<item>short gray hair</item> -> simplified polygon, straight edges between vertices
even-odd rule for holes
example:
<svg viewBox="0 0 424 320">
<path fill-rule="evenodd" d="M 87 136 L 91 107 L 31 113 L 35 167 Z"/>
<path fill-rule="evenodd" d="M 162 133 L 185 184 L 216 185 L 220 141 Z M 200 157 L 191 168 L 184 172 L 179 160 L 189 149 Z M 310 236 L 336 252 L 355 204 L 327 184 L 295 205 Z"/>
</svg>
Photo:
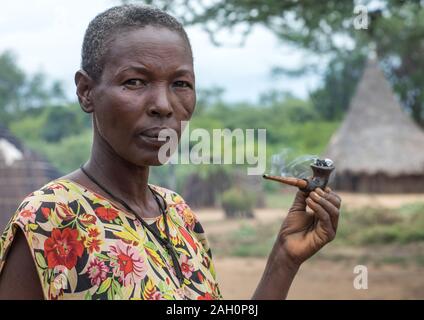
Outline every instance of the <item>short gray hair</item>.
<svg viewBox="0 0 424 320">
<path fill-rule="evenodd" d="M 191 54 L 191 48 L 189 39 L 181 23 L 167 13 L 157 8 L 149 6 L 131 4 L 133 5 L 123 5 L 113 7 L 96 16 L 89 24 L 84 37 L 82 48 L 82 58 L 81 67 L 91 77 L 96 81 L 100 79 L 103 70 L 104 62 L 104 57 L 107 52 L 107 45 L 113 36 L 121 32 L 148 26 L 152 26 L 163 27 L 178 33 L 186 40 Z"/>
</svg>

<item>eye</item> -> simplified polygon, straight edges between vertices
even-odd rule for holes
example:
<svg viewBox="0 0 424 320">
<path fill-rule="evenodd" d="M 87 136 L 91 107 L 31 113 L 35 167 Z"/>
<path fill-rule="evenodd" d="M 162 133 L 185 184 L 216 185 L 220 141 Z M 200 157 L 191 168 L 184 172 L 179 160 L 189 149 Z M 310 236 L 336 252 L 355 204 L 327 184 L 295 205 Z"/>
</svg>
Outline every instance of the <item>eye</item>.
<svg viewBox="0 0 424 320">
<path fill-rule="evenodd" d="M 137 88 L 142 87 L 147 85 L 147 82 L 145 80 L 139 79 L 130 79 L 126 81 L 125 80 L 124 85 L 131 88 Z"/>
<path fill-rule="evenodd" d="M 180 80 L 173 82 L 173 86 L 180 88 L 192 88 L 191 84 L 189 82 L 181 80 Z"/>
</svg>

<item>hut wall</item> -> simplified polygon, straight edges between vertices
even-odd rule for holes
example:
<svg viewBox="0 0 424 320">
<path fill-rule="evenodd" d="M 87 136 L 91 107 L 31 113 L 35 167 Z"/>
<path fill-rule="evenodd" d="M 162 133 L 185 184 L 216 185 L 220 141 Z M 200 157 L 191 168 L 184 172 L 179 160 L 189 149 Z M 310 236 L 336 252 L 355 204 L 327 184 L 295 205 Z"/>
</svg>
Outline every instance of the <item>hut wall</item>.
<svg viewBox="0 0 424 320">
<path fill-rule="evenodd" d="M 347 173 L 340 174 L 340 173 L 335 176 L 334 186 L 336 190 L 342 191 L 366 193 L 424 193 L 424 175 L 408 175 L 393 177 L 388 176 L 384 174 L 366 175 L 362 175 Z"/>
<path fill-rule="evenodd" d="M 4 230 L 3 229 L 24 198 L 32 192 L 38 189 L 51 180 L 58 177 L 58 172 L 55 170 L 45 162 L 39 161 L 19 161 L 11 166 L 6 166 L 5 163 L 0 161 L 0 230 Z"/>
</svg>

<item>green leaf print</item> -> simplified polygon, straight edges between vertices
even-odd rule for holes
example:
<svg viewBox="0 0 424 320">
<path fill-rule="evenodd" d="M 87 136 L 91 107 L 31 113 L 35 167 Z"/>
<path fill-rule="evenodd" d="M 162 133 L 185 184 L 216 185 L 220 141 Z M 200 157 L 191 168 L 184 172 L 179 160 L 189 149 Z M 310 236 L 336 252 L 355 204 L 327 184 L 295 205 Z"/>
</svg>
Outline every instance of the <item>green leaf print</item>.
<svg viewBox="0 0 424 320">
<path fill-rule="evenodd" d="M 104 280 L 100 286 L 97 292 L 98 294 L 102 294 L 102 293 L 106 292 L 111 285 L 112 279 L 113 278 L 108 278 Z"/>
<path fill-rule="evenodd" d="M 46 270 L 47 266 L 46 262 L 42 253 L 38 252 L 36 252 L 35 255 L 36 261 L 39 267 Z"/>
</svg>

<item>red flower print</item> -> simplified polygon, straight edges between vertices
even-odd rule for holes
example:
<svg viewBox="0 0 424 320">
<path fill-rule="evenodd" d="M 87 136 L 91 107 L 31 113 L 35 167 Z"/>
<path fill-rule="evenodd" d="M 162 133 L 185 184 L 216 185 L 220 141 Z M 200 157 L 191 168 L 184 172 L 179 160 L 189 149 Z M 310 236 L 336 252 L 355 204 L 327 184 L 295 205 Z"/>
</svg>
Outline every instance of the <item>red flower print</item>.
<svg viewBox="0 0 424 320">
<path fill-rule="evenodd" d="M 81 257 L 84 250 L 84 246 L 78 239 L 78 231 L 70 228 L 65 228 L 62 232 L 59 228 L 52 229 L 51 237 L 47 239 L 44 243 L 44 248 L 49 268 L 53 268 L 59 265 L 62 265 L 69 269 L 71 269 L 76 265 L 78 257 Z"/>
<path fill-rule="evenodd" d="M 59 217 L 64 220 L 67 221 L 71 220 L 75 218 L 75 214 L 72 211 L 68 206 L 64 204 L 59 203 L 57 204 L 56 205 L 56 211 Z"/>
<path fill-rule="evenodd" d="M 193 238 L 187 231 L 187 230 L 182 227 L 179 227 L 179 229 L 180 233 L 187 242 L 193 249 L 197 254 L 197 248 L 198 248 Z"/>
<path fill-rule="evenodd" d="M 99 230 L 95 227 L 91 228 L 89 228 L 88 231 L 88 237 L 92 238 L 96 238 L 99 234 L 100 236 L 100 234 Z"/>
<path fill-rule="evenodd" d="M 51 209 L 49 208 L 41 208 L 41 211 L 45 219 L 48 219 L 50 215 L 51 211 Z"/>
<path fill-rule="evenodd" d="M 183 203 L 182 204 L 178 204 L 174 207 L 183 220 L 186 228 L 193 230 L 197 220 L 193 212 L 188 206 L 187 204 Z"/>
<path fill-rule="evenodd" d="M 191 277 L 194 270 L 194 268 L 193 264 L 186 255 L 182 255 L 180 259 L 180 262 L 181 270 L 183 274 L 186 278 L 190 278 Z"/>
<path fill-rule="evenodd" d="M 31 208 L 32 209 L 28 209 L 22 210 L 19 214 L 19 219 L 22 223 L 27 224 L 28 222 L 35 223 L 35 219 L 36 215 L 34 210 Z"/>
<path fill-rule="evenodd" d="M 164 300 L 161 293 L 159 291 L 155 291 L 151 297 L 151 300 Z"/>
<path fill-rule="evenodd" d="M 117 262 L 111 262 L 111 266 L 115 267 L 114 274 L 120 277 L 120 281 L 125 285 L 123 286 L 131 285 L 139 281 L 145 277 L 147 272 L 147 267 L 144 258 L 140 254 L 137 248 L 128 245 L 122 241 L 118 241 L 116 245 L 110 246 L 110 251 L 109 256 Z"/>
<path fill-rule="evenodd" d="M 198 278 L 201 284 L 203 282 L 204 278 L 201 272 L 199 270 L 198 273 Z"/>
<path fill-rule="evenodd" d="M 213 300 L 213 297 L 210 295 L 212 294 L 206 293 L 202 296 L 200 296 L 196 299 L 199 300 Z"/>
<path fill-rule="evenodd" d="M 85 226 L 87 226 L 91 225 L 95 223 L 97 219 L 94 215 L 88 214 L 84 214 L 79 217 L 79 221 Z"/>
<path fill-rule="evenodd" d="M 107 274 L 110 270 L 108 266 L 102 261 L 100 261 L 100 260 L 96 258 L 90 262 L 87 271 L 92 285 L 96 285 L 98 286 L 107 278 Z"/>
<path fill-rule="evenodd" d="M 53 190 L 62 189 L 63 187 L 62 185 L 58 184 L 54 184 L 46 188 L 49 190 Z"/>
<path fill-rule="evenodd" d="M 103 207 L 99 207 L 95 209 L 95 211 L 96 215 L 100 218 L 107 221 L 111 221 L 117 218 L 118 216 L 118 212 L 116 209 Z"/>
<path fill-rule="evenodd" d="M 102 243 L 102 241 L 98 239 L 90 239 L 86 242 L 86 246 L 88 249 L 89 253 L 98 252 L 100 251 L 100 246 Z"/>
</svg>

